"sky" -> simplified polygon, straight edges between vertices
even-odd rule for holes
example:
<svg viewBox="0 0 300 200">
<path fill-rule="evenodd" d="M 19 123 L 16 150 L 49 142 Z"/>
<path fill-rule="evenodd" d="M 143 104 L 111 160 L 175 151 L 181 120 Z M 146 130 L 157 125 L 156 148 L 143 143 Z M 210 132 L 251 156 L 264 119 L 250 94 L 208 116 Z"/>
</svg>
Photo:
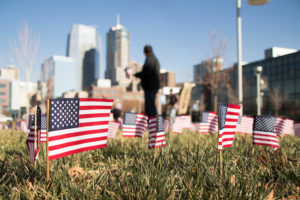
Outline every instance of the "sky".
<svg viewBox="0 0 300 200">
<path fill-rule="evenodd" d="M 221 40 L 226 40 L 226 49 L 224 53 L 224 66 L 228 67 L 237 62 L 236 0 L 153 0 L 149 1 L 137 0 L 52 0 L 45 1 L 33 0 L 24 1 L 10 0 L 0 0 L 0 67 L 11 64 L 14 56 L 11 45 L 17 40 L 19 30 L 27 21 L 32 31 L 40 35 L 40 44 L 32 77 L 33 82 L 39 80 L 41 64 L 44 60 L 54 55 L 66 55 L 67 36 L 70 31 L 72 24 L 96 25 L 98 32 L 102 39 L 102 79 L 106 66 L 106 34 L 112 26 L 116 25 L 116 15 L 120 13 L 120 23 L 130 30 L 130 60 L 144 63 L 143 46 L 150 43 L 161 64 L 161 68 L 176 72 L 176 82 L 193 81 L 193 66 L 212 56 L 211 49 L 210 34 L 215 32 L 217 47 Z M 264 50 L 273 46 L 289 48 L 300 49 L 300 0 L 271 0 L 268 4 L 261 6 L 252 6 L 247 4 L 247 0 L 242 0 L 241 14 L 242 18 L 242 51 L 243 61 L 251 62 L 264 59 Z"/>
</svg>

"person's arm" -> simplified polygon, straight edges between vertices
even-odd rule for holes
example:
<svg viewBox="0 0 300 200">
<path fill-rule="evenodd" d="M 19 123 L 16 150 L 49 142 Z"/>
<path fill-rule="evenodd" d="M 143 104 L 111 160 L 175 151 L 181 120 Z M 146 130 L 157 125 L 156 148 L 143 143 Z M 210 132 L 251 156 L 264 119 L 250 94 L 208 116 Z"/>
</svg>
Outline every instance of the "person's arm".
<svg viewBox="0 0 300 200">
<path fill-rule="evenodd" d="M 152 70 L 153 66 L 152 68 L 153 65 L 151 59 L 147 58 L 146 57 L 145 65 L 144 63 L 142 71 L 135 74 L 135 76 L 142 79 L 146 77 L 151 77 L 153 69 Z"/>
</svg>

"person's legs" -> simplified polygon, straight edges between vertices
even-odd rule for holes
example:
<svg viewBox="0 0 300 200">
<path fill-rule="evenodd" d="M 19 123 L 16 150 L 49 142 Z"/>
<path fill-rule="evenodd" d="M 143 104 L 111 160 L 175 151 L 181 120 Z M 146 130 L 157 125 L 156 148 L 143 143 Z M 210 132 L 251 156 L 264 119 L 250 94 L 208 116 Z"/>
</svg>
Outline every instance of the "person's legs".
<svg viewBox="0 0 300 200">
<path fill-rule="evenodd" d="M 145 95 L 145 112 L 148 116 L 149 117 L 156 115 L 157 115 L 157 110 L 155 105 L 156 95 L 157 92 L 155 91 L 144 91 Z"/>
<path fill-rule="evenodd" d="M 176 110 L 173 106 L 170 111 L 170 124 L 171 126 L 174 122 L 176 115 Z"/>
</svg>

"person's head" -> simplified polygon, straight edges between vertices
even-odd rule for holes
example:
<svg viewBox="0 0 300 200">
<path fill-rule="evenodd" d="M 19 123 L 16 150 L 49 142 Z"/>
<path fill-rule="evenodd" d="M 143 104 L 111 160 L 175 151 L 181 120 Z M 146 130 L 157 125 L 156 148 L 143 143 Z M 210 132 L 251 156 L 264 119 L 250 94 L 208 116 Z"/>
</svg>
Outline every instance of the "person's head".
<svg viewBox="0 0 300 200">
<path fill-rule="evenodd" d="M 147 56 L 151 55 L 153 52 L 152 46 L 150 45 L 145 45 L 144 48 L 144 54 Z"/>
<path fill-rule="evenodd" d="M 171 88 L 170 90 L 170 94 L 173 94 L 173 90 Z"/>
</svg>

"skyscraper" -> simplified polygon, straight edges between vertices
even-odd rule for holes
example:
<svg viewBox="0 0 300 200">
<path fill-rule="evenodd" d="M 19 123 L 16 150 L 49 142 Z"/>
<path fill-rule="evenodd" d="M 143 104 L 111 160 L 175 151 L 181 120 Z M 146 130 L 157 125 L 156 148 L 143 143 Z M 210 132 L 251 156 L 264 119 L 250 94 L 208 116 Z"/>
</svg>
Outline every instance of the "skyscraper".
<svg viewBox="0 0 300 200">
<path fill-rule="evenodd" d="M 41 80 L 46 86 L 47 94 L 43 94 L 43 96 L 45 95 L 48 97 L 55 97 L 53 98 L 61 97 L 63 93 L 72 90 L 74 90 L 77 84 L 77 82 L 75 78 L 76 76 L 76 64 L 73 58 L 62 56 L 52 56 L 44 61 L 41 67 Z"/>
<path fill-rule="evenodd" d="M 100 77 L 101 70 L 100 59 L 101 43 L 101 39 L 97 32 L 95 27 L 78 24 L 73 24 L 69 36 L 68 34 L 67 51 L 67 56 L 71 57 L 75 60 L 76 66 L 76 80 L 77 82 L 75 90 L 83 90 L 90 86 L 94 81 Z"/>
<path fill-rule="evenodd" d="M 127 83 L 125 77 L 125 68 L 129 65 L 130 55 L 130 34 L 128 30 L 128 29 L 121 25 L 120 24 L 119 16 L 117 16 L 117 24 L 111 28 L 107 34 L 107 50 L 106 67 L 105 78 L 110 79 L 112 83 L 112 85 L 121 85 L 121 86 Z"/>
</svg>

